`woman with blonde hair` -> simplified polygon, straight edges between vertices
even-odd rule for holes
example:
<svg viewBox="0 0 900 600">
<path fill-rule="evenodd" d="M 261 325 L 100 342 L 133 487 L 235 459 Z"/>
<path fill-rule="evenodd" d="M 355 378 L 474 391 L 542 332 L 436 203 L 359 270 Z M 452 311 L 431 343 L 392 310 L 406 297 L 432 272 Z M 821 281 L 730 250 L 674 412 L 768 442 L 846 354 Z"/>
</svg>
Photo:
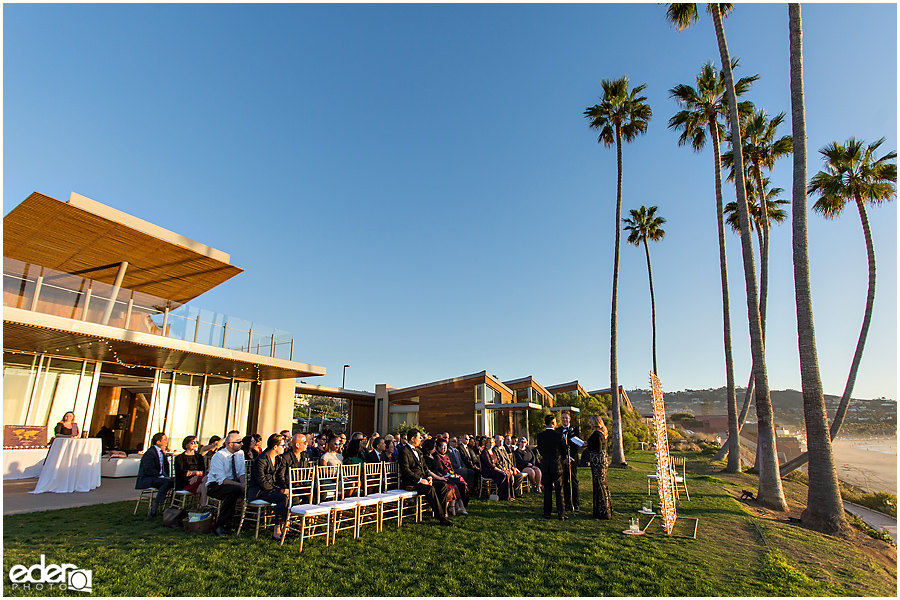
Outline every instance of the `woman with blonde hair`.
<svg viewBox="0 0 900 600">
<path fill-rule="evenodd" d="M 589 453 L 589 462 L 592 473 L 593 499 L 593 518 L 602 519 L 610 519 L 613 512 L 607 478 L 607 469 L 610 461 L 607 449 L 607 429 L 601 418 L 595 414 L 589 417 L 588 422 L 593 432 L 587 441 L 587 445 Z"/>
</svg>

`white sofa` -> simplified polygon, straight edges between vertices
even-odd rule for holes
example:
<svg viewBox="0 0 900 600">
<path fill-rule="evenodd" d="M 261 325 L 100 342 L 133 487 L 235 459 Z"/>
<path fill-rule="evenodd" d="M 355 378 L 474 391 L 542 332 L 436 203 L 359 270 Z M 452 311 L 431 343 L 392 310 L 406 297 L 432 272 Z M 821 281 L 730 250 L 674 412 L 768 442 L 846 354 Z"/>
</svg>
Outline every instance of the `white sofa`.
<svg viewBox="0 0 900 600">
<path fill-rule="evenodd" d="M 140 458 L 109 458 L 103 457 L 100 459 L 101 465 L 101 476 L 114 478 L 125 477 L 136 477 L 139 470 L 140 462 Z"/>
</svg>

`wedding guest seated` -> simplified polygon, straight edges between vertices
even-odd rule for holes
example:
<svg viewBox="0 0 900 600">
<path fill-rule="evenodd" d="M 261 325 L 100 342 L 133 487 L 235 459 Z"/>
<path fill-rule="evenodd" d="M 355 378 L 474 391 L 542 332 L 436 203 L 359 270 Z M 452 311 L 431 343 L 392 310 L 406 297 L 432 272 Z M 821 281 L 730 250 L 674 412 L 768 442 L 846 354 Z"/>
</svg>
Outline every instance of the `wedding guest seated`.
<svg viewBox="0 0 900 600">
<path fill-rule="evenodd" d="M 538 465 L 538 461 L 533 450 L 529 449 L 527 445 L 527 439 L 523 437 L 518 439 L 517 447 L 513 453 L 517 468 L 524 474 L 528 476 L 535 491 L 542 492 L 541 481 L 541 471 Z"/>
<path fill-rule="evenodd" d="M 495 441 L 493 437 L 485 436 L 482 442 L 482 450 L 480 456 L 481 472 L 481 476 L 492 479 L 497 484 L 499 500 L 505 500 L 512 501 L 514 497 L 513 490 L 513 474 L 511 471 L 502 469 L 498 458 L 494 451 Z"/>
<path fill-rule="evenodd" d="M 371 450 L 365 453 L 365 462 L 373 463 L 376 462 L 385 462 L 389 459 L 385 456 L 386 447 L 384 439 L 380 437 L 376 437 L 371 440 L 372 448 Z"/>
<path fill-rule="evenodd" d="M 458 515 L 468 515 L 466 508 L 469 501 L 469 489 L 465 480 L 454 472 L 448 451 L 448 445 L 446 440 L 440 437 L 434 445 L 434 452 L 430 454 L 427 446 L 428 442 L 423 445 L 423 449 L 426 454 L 426 465 L 434 478 L 438 480 L 442 479 L 446 481 L 450 488 L 447 498 L 448 511 L 451 516 Z"/>
<path fill-rule="evenodd" d="M 174 485 L 174 478 L 170 476 L 169 463 L 165 453 L 167 446 L 168 438 L 164 433 L 158 432 L 151 437 L 151 447 L 142 455 L 135 487 L 139 490 L 152 487 L 158 489 L 158 493 L 149 513 L 150 518 L 155 517 L 159 506 L 165 499 L 169 490 Z"/>
<path fill-rule="evenodd" d="M 278 463 L 279 478 L 278 485 L 283 488 L 289 488 L 290 468 L 296 468 L 309 467 L 311 464 L 307 450 L 308 439 L 305 434 L 298 433 L 291 438 L 287 448 L 283 454 L 279 456 Z"/>
<path fill-rule="evenodd" d="M 509 471 L 513 474 L 514 487 L 513 490 L 514 494 L 521 484 L 522 480 L 525 479 L 525 475 L 521 473 L 515 465 L 512 455 L 508 452 L 503 444 L 505 440 L 503 436 L 498 435 L 494 437 L 495 445 L 494 451 L 499 459 L 501 469 Z"/>
<path fill-rule="evenodd" d="M 326 466 L 340 466 L 343 462 L 343 457 L 339 450 L 341 442 L 341 438 L 337 435 L 333 435 L 328 440 L 326 444 L 325 451 L 319 460 L 319 465 Z"/>
<path fill-rule="evenodd" d="M 207 494 L 204 457 L 198 451 L 199 442 L 197 436 L 190 435 L 184 438 L 182 445 L 184 452 L 176 456 L 174 461 L 175 479 L 175 490 L 181 490 L 200 495 L 200 506 L 205 506 L 207 502 Z"/>
<path fill-rule="evenodd" d="M 258 500 L 269 502 L 275 505 L 274 531 L 273 539 L 280 542 L 282 534 L 282 527 L 286 520 L 289 491 L 286 487 L 279 485 L 280 473 L 278 458 L 284 453 L 284 437 L 277 433 L 269 436 L 266 449 L 254 461 L 251 468 L 251 478 L 248 489 L 248 497 L 249 501 Z"/>
<path fill-rule="evenodd" d="M 324 432 L 314 436 L 315 443 L 308 448 L 308 452 L 310 456 L 310 460 L 318 464 L 320 459 L 325 453 L 325 449 L 327 442 L 327 436 Z"/>
<path fill-rule="evenodd" d="M 472 436 L 465 434 L 460 439 L 460 443 L 458 447 L 464 466 L 475 472 L 476 476 L 480 477 L 481 474 L 480 459 L 476 444 L 476 439 Z"/>
<path fill-rule="evenodd" d="M 398 464 L 401 487 L 413 489 L 427 501 L 442 526 L 453 526 L 452 522 L 446 518 L 445 503 L 446 486 L 439 493 L 434 486 L 434 479 L 428 476 L 421 453 L 418 447 L 422 444 L 423 438 L 422 434 L 417 428 L 411 428 L 407 435 L 408 443 L 398 449 Z"/>
<path fill-rule="evenodd" d="M 254 460 L 262 451 L 261 442 L 262 444 L 262 436 L 255 432 L 254 434 L 245 436 L 241 441 L 242 443 L 242 450 L 244 453 L 246 460 Z"/>
<path fill-rule="evenodd" d="M 199 453 L 204 456 L 210 453 L 214 453 L 221 449 L 223 441 L 221 437 L 217 435 L 214 435 L 209 438 L 209 443 L 201 448 L 200 447 Z"/>
<path fill-rule="evenodd" d="M 393 463 L 397 463 L 397 451 L 395 441 L 391 439 L 385 442 L 384 458 L 385 462 Z"/>
<path fill-rule="evenodd" d="M 348 442 L 347 446 L 343 453 L 344 458 L 342 464 L 346 465 L 357 464 L 361 464 L 365 461 L 361 457 L 361 439 L 357 438 Z"/>
<path fill-rule="evenodd" d="M 456 437 L 450 437 L 446 453 L 450 463 L 451 467 L 454 473 L 462 477 L 469 489 L 474 489 L 476 472 L 467 466 L 459 446 L 459 439 Z"/>
<path fill-rule="evenodd" d="M 236 501 L 243 495 L 245 487 L 245 456 L 241 449 L 242 443 L 239 432 L 227 434 L 225 444 L 223 449 L 215 453 L 211 461 L 207 479 L 207 489 L 208 495 L 221 501 L 214 532 L 218 535 L 225 535 L 226 531 L 234 517 Z"/>
</svg>

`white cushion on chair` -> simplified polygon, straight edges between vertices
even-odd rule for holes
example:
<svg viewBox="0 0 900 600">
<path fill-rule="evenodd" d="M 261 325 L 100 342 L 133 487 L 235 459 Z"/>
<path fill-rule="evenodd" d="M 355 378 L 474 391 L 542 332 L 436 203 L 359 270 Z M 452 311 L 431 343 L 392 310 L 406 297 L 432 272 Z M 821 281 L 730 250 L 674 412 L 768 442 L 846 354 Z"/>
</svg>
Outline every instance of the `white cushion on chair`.
<svg viewBox="0 0 900 600">
<path fill-rule="evenodd" d="M 382 498 L 371 496 L 367 496 L 359 498 L 356 503 L 360 506 L 364 506 L 375 505 L 381 502 Z"/>
<path fill-rule="evenodd" d="M 331 509 L 330 507 L 323 507 L 318 505 L 306 504 L 308 505 L 291 506 L 291 512 L 300 515 L 313 515 L 326 514 L 330 513 Z"/>
<path fill-rule="evenodd" d="M 339 510 L 344 510 L 354 508 L 358 505 L 358 501 L 354 499 L 345 499 L 347 500 L 342 500 L 323 502 L 318 506 L 331 508 Z"/>
<path fill-rule="evenodd" d="M 256 499 L 249 502 L 249 504 L 253 506 L 269 506 L 273 505 L 273 504 L 267 501 L 260 499 Z"/>
<path fill-rule="evenodd" d="M 658 475 L 654 474 L 650 474 L 646 476 L 648 477 L 646 478 L 653 479 L 658 479 Z"/>
</svg>

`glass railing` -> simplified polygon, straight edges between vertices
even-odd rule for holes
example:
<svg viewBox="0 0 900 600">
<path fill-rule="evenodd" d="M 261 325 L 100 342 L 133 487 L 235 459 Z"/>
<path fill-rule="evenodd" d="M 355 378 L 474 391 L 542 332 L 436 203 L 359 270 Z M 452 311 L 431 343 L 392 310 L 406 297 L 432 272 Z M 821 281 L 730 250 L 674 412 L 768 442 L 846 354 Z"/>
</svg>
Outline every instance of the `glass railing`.
<svg viewBox="0 0 900 600">
<path fill-rule="evenodd" d="M 4 257 L 3 262 L 3 306 L 19 308 L 94 323 L 186 341 L 284 359 L 292 360 L 293 338 L 290 333 L 260 324 L 123 288 L 112 298 L 113 285 Z"/>
</svg>

